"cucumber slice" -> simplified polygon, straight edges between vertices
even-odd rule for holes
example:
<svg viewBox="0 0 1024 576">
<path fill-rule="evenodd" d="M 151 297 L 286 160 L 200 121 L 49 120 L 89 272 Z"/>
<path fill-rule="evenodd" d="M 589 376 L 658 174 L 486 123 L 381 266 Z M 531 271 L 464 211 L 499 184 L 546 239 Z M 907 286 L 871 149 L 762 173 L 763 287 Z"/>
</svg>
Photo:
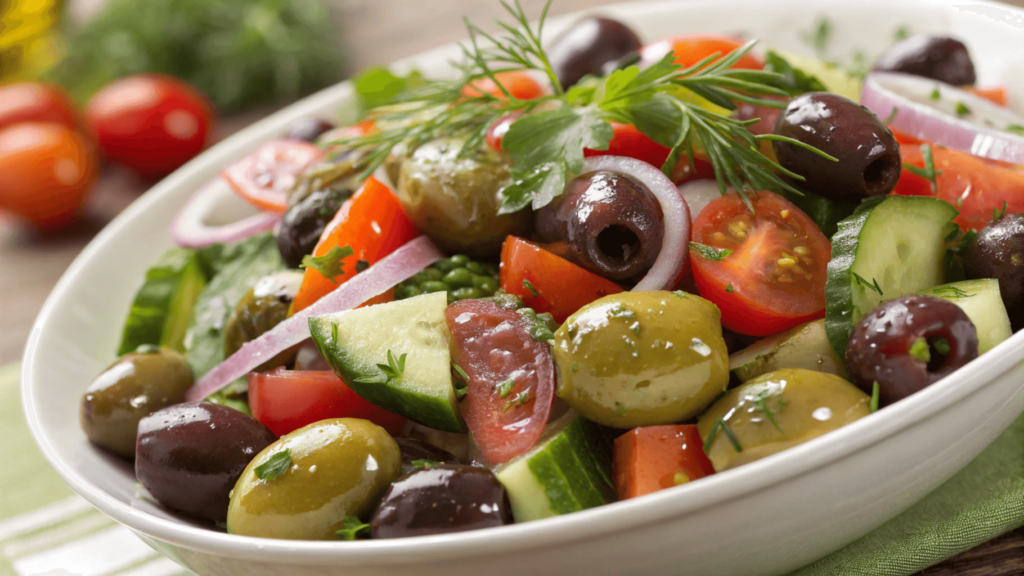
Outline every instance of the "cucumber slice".
<svg viewBox="0 0 1024 576">
<path fill-rule="evenodd" d="M 599 506 L 615 500 L 617 495 L 611 477 L 611 439 L 602 428 L 569 410 L 565 415 L 549 425 L 544 438 L 532 450 L 501 465 L 495 470 L 498 480 L 505 486 L 516 522 L 536 520 Z"/>
<path fill-rule="evenodd" d="M 974 324 L 977 330 L 979 356 L 986 352 L 1014 334 L 1000 293 L 998 281 L 994 279 L 978 279 L 951 283 L 922 290 L 920 294 L 938 297 L 957 305 L 964 311 Z"/>
<path fill-rule="evenodd" d="M 449 344 L 450 334 L 444 314 L 447 303 L 447 292 L 436 292 L 402 300 L 328 315 L 314 316 L 308 320 L 313 340 L 323 357 L 349 388 L 371 403 L 424 425 L 446 432 L 464 432 L 451 375 Z M 401 378 L 388 377 L 378 365 L 389 365 L 389 351 L 394 359 L 405 356 Z"/>
<path fill-rule="evenodd" d="M 123 329 L 118 355 L 124 355 L 146 344 L 164 346 L 179 352 L 184 352 L 183 342 L 196 301 L 207 283 L 195 251 L 182 248 L 172 248 L 160 256 L 154 265 L 147 271 L 143 285 L 136 294 Z"/>
<path fill-rule="evenodd" d="M 921 196 L 888 196 L 866 200 L 850 218 L 840 222 L 838 231 L 832 240 L 832 258 L 828 266 L 826 289 L 826 310 L 825 327 L 831 347 L 840 358 L 844 357 L 849 338 L 855 323 L 885 299 L 891 299 L 942 284 L 948 235 L 956 229 L 952 221 L 959 213 L 951 204 L 937 198 Z"/>
<path fill-rule="evenodd" d="M 824 320 L 817 320 L 799 326 L 791 330 L 756 342 L 750 346 L 731 355 L 729 359 L 731 372 L 743 383 L 763 374 L 786 368 L 800 368 L 837 375 L 844 379 L 848 378 L 843 362 L 832 349 L 826 335 Z"/>
</svg>

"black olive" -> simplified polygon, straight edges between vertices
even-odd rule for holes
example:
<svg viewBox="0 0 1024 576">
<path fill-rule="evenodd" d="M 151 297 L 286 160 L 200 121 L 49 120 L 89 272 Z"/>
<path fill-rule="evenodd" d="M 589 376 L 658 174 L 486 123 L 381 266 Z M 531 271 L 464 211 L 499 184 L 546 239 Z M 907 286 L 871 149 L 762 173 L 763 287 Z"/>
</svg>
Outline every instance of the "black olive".
<svg viewBox="0 0 1024 576">
<path fill-rule="evenodd" d="M 216 521 L 225 521 L 227 517 L 229 494 L 244 469 L 255 456 L 277 439 L 273 433 L 252 417 L 226 406 L 208 403 L 183 403 L 154 412 L 139 423 L 135 467 L 138 480 L 158 501 L 169 507 L 196 517 Z"/>
<path fill-rule="evenodd" d="M 568 183 L 562 196 L 536 213 L 535 221 L 538 237 L 543 242 L 564 242 L 568 258 L 594 273 L 613 280 L 638 279 L 652 266 L 660 251 L 664 234 L 662 213 L 659 202 L 645 185 L 623 174 L 606 171 L 581 174 Z"/>
<path fill-rule="evenodd" d="M 299 268 L 304 256 L 312 252 L 326 226 L 333 218 L 342 205 L 351 195 L 350 191 L 331 188 L 325 188 L 314 191 L 287 210 L 281 222 L 277 237 L 278 248 L 286 265 L 291 268 Z"/>
<path fill-rule="evenodd" d="M 1014 331 L 1024 328 L 1024 214 L 1007 214 L 982 228 L 972 244 L 963 255 L 964 271 L 968 279 L 991 278 L 998 280 L 1001 295 L 1008 312 Z"/>
<path fill-rule="evenodd" d="M 885 302 L 863 318 L 854 328 L 846 352 L 847 367 L 853 382 L 868 394 L 872 393 L 874 382 L 878 381 L 880 405 L 887 405 L 907 397 L 948 375 L 978 356 L 978 340 L 975 326 L 961 308 L 945 300 L 928 296 L 905 296 Z"/>
<path fill-rule="evenodd" d="M 891 46 L 875 63 L 874 70 L 880 71 L 905 73 L 937 80 L 952 85 L 974 85 L 976 81 L 975 69 L 966 46 L 958 40 L 948 37 L 921 35 L 912 35 Z"/>
<path fill-rule="evenodd" d="M 398 478 L 387 491 L 370 519 L 371 538 L 395 538 L 459 532 L 504 525 L 512 522 L 510 508 L 504 488 L 492 472 L 484 468 L 461 465 L 444 464 L 416 469 Z"/>
<path fill-rule="evenodd" d="M 793 99 L 776 121 L 774 133 L 800 141 L 836 158 L 835 162 L 794 144 L 782 142 L 773 142 L 773 148 L 781 166 L 805 178 L 800 185 L 809 191 L 834 201 L 845 202 L 856 202 L 866 196 L 885 195 L 893 190 L 902 172 L 900 148 L 894 136 L 882 120 L 867 108 L 842 96 L 824 92 L 810 92 Z"/>
<path fill-rule="evenodd" d="M 314 143 L 321 135 L 336 127 L 331 123 L 327 122 L 318 118 L 304 118 L 294 122 L 288 130 L 287 137 Z"/>
<path fill-rule="evenodd" d="M 413 438 L 394 438 L 401 452 L 402 472 L 404 474 L 422 467 L 420 464 L 427 462 L 449 464 L 461 464 L 460 460 L 452 454 L 425 441 Z"/>
<path fill-rule="evenodd" d="M 567 89 L 575 84 L 587 74 L 603 74 L 607 66 L 612 65 L 611 71 L 618 67 L 621 59 L 639 50 L 642 44 L 636 33 L 623 23 L 613 19 L 598 17 L 589 17 L 579 21 L 556 38 L 546 52 L 553 70 L 563 88 Z"/>
</svg>

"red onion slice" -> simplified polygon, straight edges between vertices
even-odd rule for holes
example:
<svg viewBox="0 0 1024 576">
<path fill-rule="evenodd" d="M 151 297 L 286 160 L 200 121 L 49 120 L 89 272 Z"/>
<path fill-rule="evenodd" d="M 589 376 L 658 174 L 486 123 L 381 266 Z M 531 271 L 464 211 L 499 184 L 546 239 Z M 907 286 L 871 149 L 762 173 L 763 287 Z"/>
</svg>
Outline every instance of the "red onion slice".
<svg viewBox="0 0 1024 576">
<path fill-rule="evenodd" d="M 932 79 L 897 73 L 872 73 L 865 80 L 861 102 L 881 118 L 888 118 L 896 108 L 898 112 L 889 124 L 891 128 L 920 139 L 964 151 L 977 156 L 1024 165 L 1024 137 L 1007 131 L 1008 126 L 1024 126 L 1024 118 L 1007 109 L 969 92 Z M 932 98 L 936 90 L 939 99 Z"/>
<path fill-rule="evenodd" d="M 404 245 L 372 266 L 341 285 L 312 305 L 302 310 L 259 337 L 245 344 L 233 355 L 207 373 L 189 389 L 186 395 L 186 401 L 200 401 L 256 368 L 266 360 L 310 337 L 308 318 L 312 316 L 349 310 L 384 292 L 445 256 L 426 236 L 420 236 Z"/>
<path fill-rule="evenodd" d="M 712 201 L 722 196 L 717 181 L 712 179 L 700 179 L 690 181 L 679 186 L 678 191 L 687 205 L 689 212 L 691 224 L 695 221 L 700 212 Z M 727 192 L 733 192 L 732 187 L 727 187 Z"/>
<path fill-rule="evenodd" d="M 211 225 L 206 223 L 216 211 L 220 211 L 221 203 L 238 198 L 227 183 L 218 178 L 205 185 L 197 191 L 176 216 L 171 226 L 171 237 L 176 244 L 186 247 L 196 248 L 223 242 L 233 242 L 273 228 L 281 219 L 283 215 L 264 212 L 260 212 L 229 224 L 219 225 Z M 245 211 L 251 211 L 251 207 L 245 203 Z"/>
<path fill-rule="evenodd" d="M 608 171 L 621 173 L 631 177 L 644 184 L 658 200 L 663 214 L 664 233 L 662 247 L 656 260 L 648 272 L 632 290 L 636 291 L 659 290 L 669 290 L 673 288 L 686 267 L 689 253 L 690 226 L 691 222 L 689 209 L 673 182 L 658 169 L 650 164 L 633 158 L 618 156 L 598 156 L 586 159 L 584 172 Z"/>
</svg>

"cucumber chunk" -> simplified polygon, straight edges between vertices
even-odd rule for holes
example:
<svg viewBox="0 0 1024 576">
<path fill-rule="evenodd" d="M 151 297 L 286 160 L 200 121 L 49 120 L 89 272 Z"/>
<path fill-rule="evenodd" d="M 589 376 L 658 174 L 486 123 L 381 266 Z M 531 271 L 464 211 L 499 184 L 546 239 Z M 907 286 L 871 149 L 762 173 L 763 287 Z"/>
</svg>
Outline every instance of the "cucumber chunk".
<svg viewBox="0 0 1024 576">
<path fill-rule="evenodd" d="M 118 352 L 119 356 L 136 350 L 139 346 L 148 344 L 166 347 L 179 352 L 184 352 L 184 339 L 197 299 L 207 283 L 195 251 L 183 248 L 172 248 L 161 255 L 153 266 L 147 271 L 144 283 L 136 294 L 125 323 Z"/>
<path fill-rule="evenodd" d="M 566 414 L 550 424 L 544 438 L 532 450 L 501 465 L 495 470 L 498 480 L 505 486 L 516 522 L 536 520 L 599 506 L 615 500 L 617 495 L 611 477 L 611 439 L 602 428 L 569 410 Z"/>
<path fill-rule="evenodd" d="M 920 294 L 941 298 L 959 306 L 968 316 L 977 329 L 979 355 L 986 352 L 1014 334 L 1000 293 L 998 281 L 994 279 L 978 279 L 951 283 L 922 290 Z"/>
<path fill-rule="evenodd" d="M 844 379 L 848 379 L 843 360 L 835 354 L 830 345 L 826 333 L 824 320 L 817 320 L 802 325 L 780 334 L 763 339 L 731 355 L 729 359 L 731 372 L 742 382 L 746 382 L 763 374 L 786 368 L 800 368 L 837 375 Z"/>
<path fill-rule="evenodd" d="M 402 300 L 333 314 L 309 317 L 310 333 L 322 356 L 349 388 L 369 402 L 431 428 L 448 432 L 464 432 L 452 379 L 449 346 L 450 334 L 444 314 L 447 303 L 447 292 L 436 292 Z M 379 365 L 387 366 L 397 360 L 403 364 L 400 377 L 389 376 Z"/>
<path fill-rule="evenodd" d="M 831 347 L 840 358 L 844 357 L 854 324 L 883 301 L 942 284 L 944 280 L 944 261 L 947 250 L 947 238 L 956 228 L 952 221 L 959 213 L 951 204 L 937 198 L 920 196 L 888 196 L 866 200 L 850 218 L 840 222 L 838 231 L 832 239 L 832 258 L 828 266 L 826 289 L 826 308 L 825 327 Z"/>
</svg>

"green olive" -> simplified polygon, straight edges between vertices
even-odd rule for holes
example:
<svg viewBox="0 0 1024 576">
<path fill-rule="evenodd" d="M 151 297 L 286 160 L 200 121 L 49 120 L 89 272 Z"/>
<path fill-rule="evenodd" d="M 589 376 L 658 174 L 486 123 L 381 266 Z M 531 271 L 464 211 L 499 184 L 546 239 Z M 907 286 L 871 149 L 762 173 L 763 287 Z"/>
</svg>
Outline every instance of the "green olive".
<svg viewBox="0 0 1024 576">
<path fill-rule="evenodd" d="M 506 236 L 527 234 L 532 224 L 532 216 L 527 209 L 513 214 L 497 215 L 500 203 L 498 191 L 510 180 L 508 159 L 496 153 L 483 151 L 478 154 L 458 157 L 464 141 L 448 138 L 424 144 L 402 163 L 398 185 L 398 195 L 412 221 L 443 250 L 449 253 L 465 253 L 475 257 L 497 255 Z"/>
<path fill-rule="evenodd" d="M 193 385 L 193 373 L 182 355 L 166 348 L 146 347 L 145 351 L 141 350 L 124 355 L 95 378 L 86 390 L 82 398 L 80 408 L 80 422 L 85 433 L 91 442 L 121 457 L 134 458 L 138 424 L 141 419 L 155 411 L 184 401 L 186 391 Z"/>
<path fill-rule="evenodd" d="M 232 491 L 227 520 L 228 533 L 250 536 L 283 539 L 336 540 L 335 531 L 341 529 L 346 516 L 364 516 L 369 513 L 392 482 L 401 474 L 401 454 L 397 443 L 384 429 L 366 420 L 341 418 L 320 421 L 290 433 L 260 452 L 244 470 Z M 278 477 L 259 479 L 255 470 L 286 450 L 292 464 Z"/>
<path fill-rule="evenodd" d="M 559 371 L 558 395 L 580 414 L 600 424 L 620 428 L 675 423 L 698 415 L 729 384 L 728 355 L 722 332 L 718 307 L 703 298 L 681 292 L 627 292 L 604 297 L 578 310 L 555 333 L 554 357 Z"/>
<path fill-rule="evenodd" d="M 870 413 L 870 398 L 854 385 L 834 375 L 805 369 L 782 369 L 762 375 L 731 391 L 711 407 L 699 420 L 698 427 L 702 438 L 713 436 L 707 453 L 716 471 L 721 471 L 742 465 L 793 447 L 841 427 Z"/>
<path fill-rule="evenodd" d="M 224 349 L 225 357 L 229 357 L 237 351 L 246 343 L 260 336 L 288 318 L 290 305 L 301 284 L 303 273 L 296 271 L 288 271 L 269 275 L 259 280 L 255 285 L 240 301 L 226 323 L 224 330 Z M 265 371 L 289 363 L 294 357 L 296 351 L 289 348 L 258 367 L 255 371 Z"/>
</svg>

